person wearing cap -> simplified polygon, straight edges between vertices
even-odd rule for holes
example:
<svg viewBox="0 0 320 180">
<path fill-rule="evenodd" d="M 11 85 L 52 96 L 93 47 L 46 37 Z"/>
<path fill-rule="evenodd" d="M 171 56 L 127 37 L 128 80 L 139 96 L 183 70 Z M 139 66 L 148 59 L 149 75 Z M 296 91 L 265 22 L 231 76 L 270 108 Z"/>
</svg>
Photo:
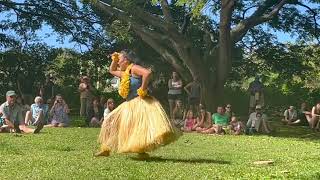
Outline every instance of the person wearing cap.
<svg viewBox="0 0 320 180">
<path fill-rule="evenodd" d="M 260 105 L 256 105 L 255 110 L 255 112 L 252 112 L 250 115 L 246 125 L 247 131 L 248 132 L 249 130 L 253 130 L 257 132 L 266 133 L 270 133 L 271 130 L 270 129 L 268 126 L 267 121 L 267 116 L 263 113 L 262 112 L 262 106 Z"/>
<path fill-rule="evenodd" d="M 296 110 L 295 110 L 294 106 L 289 106 L 289 109 L 285 110 L 284 115 L 284 119 L 282 119 L 282 122 L 286 124 L 291 125 L 300 123 L 300 119 L 298 119 L 298 115 Z"/>
<path fill-rule="evenodd" d="M 9 131 L 12 131 L 17 133 L 21 133 L 22 130 L 25 133 L 39 133 L 41 129 L 42 129 L 44 125 L 44 121 L 39 121 L 35 129 L 30 128 L 25 125 L 24 121 L 21 107 L 17 104 L 16 103 L 16 95 L 15 91 L 8 91 L 6 94 L 6 102 L 1 105 L 0 107 L 0 111 L 2 114 L 2 119 L 4 119 L 4 123 Z"/>
<path fill-rule="evenodd" d="M 250 95 L 250 99 L 249 106 L 250 107 L 249 112 L 251 113 L 256 105 L 261 105 L 263 108 L 264 104 L 264 86 L 260 80 L 259 81 L 259 76 L 256 76 L 254 81 L 250 83 L 248 90 Z"/>
<path fill-rule="evenodd" d="M 80 116 L 82 116 L 86 117 L 86 122 L 88 126 L 90 121 L 89 117 L 89 113 L 91 106 L 92 108 L 92 87 L 90 84 L 90 80 L 88 76 L 83 76 L 80 81 L 79 89 L 80 95 Z"/>
</svg>

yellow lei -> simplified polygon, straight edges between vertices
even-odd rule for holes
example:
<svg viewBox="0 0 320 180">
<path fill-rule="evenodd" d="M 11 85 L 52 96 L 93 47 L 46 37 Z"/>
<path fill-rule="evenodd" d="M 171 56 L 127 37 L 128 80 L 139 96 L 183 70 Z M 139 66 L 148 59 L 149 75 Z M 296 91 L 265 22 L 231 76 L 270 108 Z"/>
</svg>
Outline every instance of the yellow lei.
<svg viewBox="0 0 320 180">
<path fill-rule="evenodd" d="M 130 71 L 133 65 L 134 64 L 130 64 L 126 69 L 123 74 L 121 78 L 120 84 L 118 92 L 121 97 L 125 99 L 128 95 L 130 90 Z"/>
</svg>

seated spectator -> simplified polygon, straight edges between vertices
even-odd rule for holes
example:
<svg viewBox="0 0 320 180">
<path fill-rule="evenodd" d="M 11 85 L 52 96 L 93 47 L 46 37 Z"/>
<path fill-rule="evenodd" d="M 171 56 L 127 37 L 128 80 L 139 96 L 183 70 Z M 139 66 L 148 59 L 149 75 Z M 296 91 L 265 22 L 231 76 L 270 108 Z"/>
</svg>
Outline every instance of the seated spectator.
<svg viewBox="0 0 320 180">
<path fill-rule="evenodd" d="M 224 127 L 225 129 L 228 125 L 228 117 L 225 113 L 224 107 L 222 106 L 218 106 L 217 109 L 217 113 L 213 114 L 212 116 L 212 120 L 213 126 L 208 129 L 201 132 L 201 133 L 212 134 L 214 133 L 219 134 L 225 134 L 225 132 Z"/>
<path fill-rule="evenodd" d="M 244 124 L 240 121 L 238 121 L 238 120 L 234 115 L 231 119 L 229 127 L 230 131 L 231 134 L 238 135 L 242 134 L 244 132 L 245 128 Z"/>
<path fill-rule="evenodd" d="M 269 127 L 268 126 L 267 121 L 267 117 L 266 115 L 262 113 L 260 104 L 259 106 L 258 104 L 255 109 L 255 112 L 251 113 L 247 122 L 246 127 L 246 132 L 248 133 L 253 132 L 266 133 L 270 133 L 271 131 Z"/>
<path fill-rule="evenodd" d="M 1 105 L 0 107 L 0 111 L 2 115 L 1 119 L 3 126 L 2 124 L 1 131 L 4 132 L 9 132 L 22 133 L 20 132 L 29 133 L 39 133 L 43 127 L 44 126 L 44 122 L 43 118 L 39 118 L 39 120 L 35 123 L 36 127 L 35 129 L 30 128 L 26 126 L 23 118 L 22 111 L 22 110 L 20 106 L 16 104 L 16 95 L 15 91 L 8 91 L 6 94 L 6 102 Z"/>
<path fill-rule="evenodd" d="M 314 106 L 313 107 L 311 113 L 311 119 L 310 124 L 311 124 L 310 126 L 312 130 L 319 130 L 319 126 L 320 110 L 320 102 L 319 102 Z"/>
<path fill-rule="evenodd" d="M 182 100 L 178 100 L 177 99 L 176 104 L 173 110 L 173 119 L 174 125 L 178 128 L 180 128 L 184 126 L 184 122 L 186 114 L 185 109 L 183 106 Z"/>
<path fill-rule="evenodd" d="M 235 113 L 233 112 L 231 104 L 227 104 L 225 110 L 225 114 L 228 116 L 229 120 L 230 122 L 231 120 L 231 119 L 234 115 L 235 117 Z"/>
<path fill-rule="evenodd" d="M 55 98 L 50 98 L 48 99 L 47 99 L 46 103 L 48 107 L 49 110 L 51 110 L 54 104 L 55 100 Z M 52 114 L 50 113 L 48 113 L 47 118 L 46 116 L 47 121 L 46 125 L 47 124 L 51 125 L 52 118 Z"/>
<path fill-rule="evenodd" d="M 110 97 L 107 101 L 105 107 L 106 105 L 105 111 L 104 109 L 103 117 L 106 118 L 110 112 L 112 112 L 115 108 L 115 104 L 113 99 L 111 98 Z M 101 123 L 102 125 L 103 120 L 102 118 Z"/>
<path fill-rule="evenodd" d="M 103 107 L 100 106 L 100 103 L 98 99 L 94 99 L 92 103 L 93 103 L 93 105 L 91 109 L 90 107 L 89 116 L 91 120 L 90 121 L 90 126 L 93 127 L 99 127 L 101 125 L 101 121 L 100 121 L 103 116 L 104 112 Z"/>
<path fill-rule="evenodd" d="M 197 124 L 195 126 L 197 131 L 200 132 L 205 130 L 211 127 L 212 126 L 211 119 L 211 113 L 207 111 L 204 105 L 202 104 L 199 105 L 200 113 Z"/>
<path fill-rule="evenodd" d="M 37 96 L 34 100 L 35 103 L 31 105 L 30 111 L 28 111 L 26 112 L 25 123 L 27 125 L 36 125 L 38 121 L 45 122 L 45 117 L 47 116 L 48 110 L 48 106 L 45 104 L 43 104 L 43 99 L 39 96 Z"/>
<path fill-rule="evenodd" d="M 195 116 L 194 118 L 194 114 L 192 110 L 191 109 L 187 111 L 186 117 L 184 125 L 181 129 L 182 131 L 187 132 L 191 132 L 195 130 L 195 128 L 194 130 L 197 120 L 197 119 Z"/>
<path fill-rule="evenodd" d="M 301 121 L 301 125 L 305 125 L 307 126 L 309 125 L 310 127 L 311 123 L 310 125 L 311 121 L 311 113 L 308 109 L 307 104 L 308 103 L 305 102 L 301 103 L 301 106 L 297 113 L 298 113 L 298 119 L 302 120 Z"/>
<path fill-rule="evenodd" d="M 285 110 L 284 115 L 284 119 L 282 119 L 282 122 L 286 124 L 291 125 L 297 124 L 301 122 L 299 118 L 298 120 L 298 115 L 296 110 L 295 110 L 294 106 L 290 106 L 289 109 Z"/>
<path fill-rule="evenodd" d="M 51 125 L 48 126 L 55 127 L 65 127 L 69 126 L 69 119 L 68 114 L 70 111 L 67 104 L 66 103 L 62 96 L 63 95 L 57 94 L 59 95 L 56 95 L 54 103 L 52 107 L 51 106 L 50 115 L 52 116 Z"/>
</svg>

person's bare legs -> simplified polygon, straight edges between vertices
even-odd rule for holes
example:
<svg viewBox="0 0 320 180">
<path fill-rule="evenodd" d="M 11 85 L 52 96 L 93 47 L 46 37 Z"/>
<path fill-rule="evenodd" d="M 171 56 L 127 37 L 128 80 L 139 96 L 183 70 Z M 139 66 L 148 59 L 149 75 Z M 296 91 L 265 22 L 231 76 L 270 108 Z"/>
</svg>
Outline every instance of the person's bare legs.
<svg viewBox="0 0 320 180">
<path fill-rule="evenodd" d="M 173 111 L 175 104 L 175 100 L 170 99 L 168 100 L 169 104 L 169 107 L 170 111 L 169 109 L 170 117 L 171 121 L 173 118 Z"/>
<path fill-rule="evenodd" d="M 311 129 L 315 129 L 316 126 L 318 122 L 318 117 L 315 116 L 311 118 Z"/>
<path fill-rule="evenodd" d="M 32 117 L 31 111 L 27 111 L 26 114 L 24 123 L 26 124 L 24 125 L 28 125 L 31 124 L 30 121 L 31 123 Z"/>
<path fill-rule="evenodd" d="M 262 119 L 262 127 L 266 133 L 270 133 L 270 130 L 267 124 L 266 120 Z"/>
<path fill-rule="evenodd" d="M 23 131 L 23 132 L 27 134 L 34 133 L 35 129 L 34 129 L 27 127 L 24 123 L 23 125 L 19 125 L 19 129 Z"/>
<path fill-rule="evenodd" d="M 60 123 L 59 122 L 58 127 L 67 127 L 68 125 L 64 123 Z"/>
<path fill-rule="evenodd" d="M 203 131 L 201 131 L 201 133 L 206 134 L 214 134 L 216 132 L 216 128 L 214 124 L 212 127 L 207 129 Z"/>
</svg>

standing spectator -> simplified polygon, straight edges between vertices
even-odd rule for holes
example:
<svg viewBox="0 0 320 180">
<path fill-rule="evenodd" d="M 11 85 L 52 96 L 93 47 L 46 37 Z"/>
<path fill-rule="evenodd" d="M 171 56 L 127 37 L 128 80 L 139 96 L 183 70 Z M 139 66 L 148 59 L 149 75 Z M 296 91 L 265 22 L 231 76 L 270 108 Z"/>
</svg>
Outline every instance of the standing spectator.
<svg viewBox="0 0 320 180">
<path fill-rule="evenodd" d="M 182 100 L 182 89 L 183 85 L 182 81 L 177 72 L 172 72 L 172 77 L 173 78 L 169 79 L 168 84 L 169 91 L 168 92 L 168 97 L 170 112 L 170 118 L 173 119 L 173 111 L 174 107 L 178 100 Z"/>
<path fill-rule="evenodd" d="M 186 114 L 185 108 L 184 108 L 182 100 L 177 100 L 176 103 L 176 105 L 173 111 L 173 121 L 176 127 L 179 128 L 183 127 L 184 126 L 184 122 Z"/>
<path fill-rule="evenodd" d="M 107 100 L 105 97 L 106 96 L 101 96 L 100 99 L 100 106 L 104 108 L 104 109 L 107 108 L 107 102 L 106 104 Z"/>
<path fill-rule="evenodd" d="M 301 122 L 299 118 L 298 120 L 298 115 L 296 110 L 295 110 L 294 106 L 290 106 L 286 111 L 285 109 L 284 115 L 284 119 L 282 121 L 286 124 L 290 125 L 297 124 Z"/>
<path fill-rule="evenodd" d="M 89 125 L 90 120 L 89 113 L 90 109 L 92 106 L 92 101 L 91 103 L 92 97 L 92 90 L 93 88 L 90 83 L 89 77 L 85 76 L 83 76 L 80 81 L 81 81 L 80 86 L 79 84 L 80 98 L 80 105 L 81 103 L 80 112 L 80 116 L 85 116 L 87 126 L 88 125 Z"/>
<path fill-rule="evenodd" d="M 255 106 L 257 105 L 264 106 L 264 86 L 260 80 L 259 81 L 259 76 L 256 76 L 254 81 L 250 83 L 248 91 L 249 91 L 250 95 L 250 99 L 249 108 L 250 106 L 249 112 L 252 112 Z"/>
<path fill-rule="evenodd" d="M 47 100 L 53 98 L 55 93 L 54 85 L 53 81 L 51 77 L 47 77 L 45 83 L 42 85 L 41 86 L 39 92 L 40 96 L 43 98 L 44 102 L 47 102 Z"/>
<path fill-rule="evenodd" d="M 2 114 L 2 118 L 6 127 L 7 131 L 13 131 L 17 133 L 21 133 L 22 130 L 25 133 L 39 133 L 42 128 L 43 128 L 44 124 L 43 118 L 40 118 L 36 123 L 36 129 L 29 128 L 25 125 L 24 120 L 22 114 L 22 110 L 20 106 L 16 104 L 16 95 L 15 91 L 7 91 L 6 96 L 6 102 L 1 105 L 0 107 L 0 111 Z"/>
<path fill-rule="evenodd" d="M 198 77 L 194 77 L 194 81 L 186 85 L 184 88 L 188 95 L 189 105 L 190 106 L 194 109 L 195 109 L 197 114 L 199 111 L 198 105 L 200 104 L 201 96 L 201 86 Z"/>
<path fill-rule="evenodd" d="M 267 122 L 267 117 L 266 115 L 262 113 L 262 107 L 259 105 L 257 105 L 255 109 L 255 112 L 251 113 L 247 122 L 246 129 L 247 127 L 247 132 L 253 130 L 257 132 L 266 133 L 270 133 L 271 131 L 269 126 Z"/>
<path fill-rule="evenodd" d="M 92 107 L 89 112 L 90 122 L 90 126 L 95 127 L 97 127 L 101 125 L 101 121 L 100 121 L 103 117 L 104 112 L 103 108 L 100 104 L 99 99 L 95 99 L 94 98 Z"/>
<path fill-rule="evenodd" d="M 37 96 L 34 101 L 35 103 L 31 105 L 30 111 L 28 111 L 26 112 L 25 123 L 27 125 L 36 125 L 39 121 L 44 122 L 45 122 L 47 115 L 48 111 L 48 107 L 47 105 L 43 103 L 43 99 L 39 96 Z"/>
<path fill-rule="evenodd" d="M 59 95 L 56 95 L 54 103 L 50 111 L 50 113 L 52 117 L 51 124 L 50 126 L 55 127 L 65 127 L 69 126 L 69 119 L 68 114 L 70 111 L 67 104 L 66 103 L 62 96 L 63 95 L 57 94 Z"/>
</svg>

